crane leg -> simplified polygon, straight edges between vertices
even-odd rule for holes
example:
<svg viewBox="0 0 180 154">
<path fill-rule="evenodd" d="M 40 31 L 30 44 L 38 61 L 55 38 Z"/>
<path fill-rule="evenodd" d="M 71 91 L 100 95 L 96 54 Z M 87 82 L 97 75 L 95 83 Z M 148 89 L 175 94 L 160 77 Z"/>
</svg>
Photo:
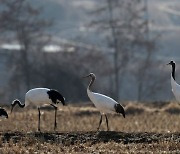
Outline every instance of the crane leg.
<svg viewBox="0 0 180 154">
<path fill-rule="evenodd" d="M 39 116 L 38 125 L 38 131 L 40 131 L 40 119 L 41 113 L 40 112 L 40 108 L 38 107 Z"/>
<path fill-rule="evenodd" d="M 98 128 L 97 129 L 98 131 L 102 122 L 102 115 L 101 115 Z"/>
<path fill-rule="evenodd" d="M 109 131 L 108 120 L 106 113 L 105 115 L 107 127 L 107 131 Z"/>
<path fill-rule="evenodd" d="M 55 117 L 54 126 L 54 130 L 56 130 L 57 126 L 56 118 L 57 112 L 57 107 L 55 107 Z"/>
<path fill-rule="evenodd" d="M 54 126 L 54 130 L 56 130 L 57 126 L 56 118 L 57 114 L 57 107 L 55 105 L 51 104 L 51 106 L 53 106 L 55 110 L 55 117 Z"/>
</svg>

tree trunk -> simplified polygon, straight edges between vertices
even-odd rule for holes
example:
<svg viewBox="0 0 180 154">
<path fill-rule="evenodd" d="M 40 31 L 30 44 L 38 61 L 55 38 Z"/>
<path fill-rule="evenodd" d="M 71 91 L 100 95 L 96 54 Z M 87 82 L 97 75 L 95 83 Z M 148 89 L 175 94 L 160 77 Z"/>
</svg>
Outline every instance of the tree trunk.
<svg viewBox="0 0 180 154">
<path fill-rule="evenodd" d="M 109 23 L 111 30 L 113 40 L 114 54 L 114 73 L 115 77 L 114 75 L 115 89 L 115 98 L 118 102 L 119 98 L 119 75 L 118 60 L 118 42 L 116 37 L 115 26 L 113 22 L 113 15 L 112 2 L 111 0 L 107 0 L 108 4 L 109 16 Z"/>
</svg>

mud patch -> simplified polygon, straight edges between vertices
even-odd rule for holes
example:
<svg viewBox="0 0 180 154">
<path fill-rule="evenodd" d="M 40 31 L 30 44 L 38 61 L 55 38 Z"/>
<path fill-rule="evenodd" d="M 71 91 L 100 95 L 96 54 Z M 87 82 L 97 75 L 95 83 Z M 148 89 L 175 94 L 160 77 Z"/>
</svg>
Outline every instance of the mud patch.
<svg viewBox="0 0 180 154">
<path fill-rule="evenodd" d="M 112 141 L 118 143 L 128 144 L 131 143 L 147 143 L 147 144 L 155 142 L 165 141 L 169 141 L 180 142 L 180 133 L 148 133 L 144 132 L 140 133 L 127 133 L 123 132 L 107 131 L 102 131 L 98 132 L 58 132 L 54 133 L 50 132 L 31 132 L 27 133 L 19 132 L 14 132 L 2 133 L 0 134 L 2 142 L 9 142 L 10 140 L 16 143 L 17 143 L 22 140 L 27 141 L 35 140 L 39 142 L 45 142 L 61 144 L 66 145 L 66 146 L 71 145 L 83 143 L 87 143 L 95 144 L 103 142 L 104 143 Z"/>
</svg>

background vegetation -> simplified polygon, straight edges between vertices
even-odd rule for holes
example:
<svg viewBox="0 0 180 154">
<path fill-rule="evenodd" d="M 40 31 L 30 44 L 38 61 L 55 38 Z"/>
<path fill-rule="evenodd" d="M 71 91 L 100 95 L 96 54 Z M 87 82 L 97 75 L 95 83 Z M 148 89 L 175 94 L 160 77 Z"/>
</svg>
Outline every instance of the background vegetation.
<svg viewBox="0 0 180 154">
<path fill-rule="evenodd" d="M 1 48 L 0 52 L 2 57 L 6 55 L 0 62 L 1 68 L 4 68 L 4 75 L 1 73 L 1 84 L 3 84 L 0 89 L 1 101 L 7 104 L 11 102 L 14 98 L 18 98 L 24 101 L 24 94 L 30 89 L 36 87 L 45 87 L 57 89 L 64 95 L 69 102 L 79 102 L 88 100 L 85 93 L 86 82 L 81 77 L 93 71 L 97 76 L 97 81 L 94 89 L 99 91 L 112 97 L 116 100 L 137 100 L 141 101 L 152 100 L 168 100 L 172 97 L 170 89 L 169 75 L 170 71 L 165 65 L 170 59 L 166 62 L 156 56 L 159 48 L 160 33 L 153 33 L 150 28 L 152 22 L 149 18 L 148 9 L 148 2 L 140 0 L 104 0 L 82 14 L 87 18 L 79 28 L 84 30 L 90 34 L 86 36 L 79 34 L 73 33 L 73 38 L 66 40 L 60 36 L 54 35 L 54 31 L 56 31 L 57 21 L 50 17 L 46 18 L 44 10 L 47 6 L 44 8 L 38 3 L 37 7 L 34 3 L 27 0 L 9 0 L 11 1 L 0 0 L 1 9 L 0 10 L 0 29 L 1 33 L 0 40 Z M 65 3 L 71 3 L 61 1 L 57 6 L 61 5 L 62 13 Z M 94 32 L 97 36 L 91 36 Z M 8 44 L 12 48 L 7 48 Z"/>
</svg>

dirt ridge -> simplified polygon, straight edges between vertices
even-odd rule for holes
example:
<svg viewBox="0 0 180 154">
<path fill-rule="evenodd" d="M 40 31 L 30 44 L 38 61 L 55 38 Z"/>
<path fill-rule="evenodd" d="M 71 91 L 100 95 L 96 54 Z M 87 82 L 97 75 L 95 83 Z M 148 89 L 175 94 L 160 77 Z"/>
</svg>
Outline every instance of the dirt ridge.
<svg viewBox="0 0 180 154">
<path fill-rule="evenodd" d="M 1 138 L 3 142 L 8 142 L 11 140 L 14 142 L 18 143 L 20 141 L 24 140 L 28 141 L 35 140 L 38 142 L 47 142 L 60 144 L 67 145 L 73 145 L 79 143 L 85 143 L 90 142 L 88 143 L 94 144 L 102 142 L 104 143 L 112 141 L 118 143 L 128 144 L 129 143 L 146 143 L 148 144 L 153 142 L 168 141 L 180 142 L 180 133 L 153 133 L 149 132 L 129 133 L 124 132 L 108 131 L 100 131 L 98 132 L 27 132 L 29 133 L 21 132 L 14 132 L 0 133 Z"/>
</svg>

